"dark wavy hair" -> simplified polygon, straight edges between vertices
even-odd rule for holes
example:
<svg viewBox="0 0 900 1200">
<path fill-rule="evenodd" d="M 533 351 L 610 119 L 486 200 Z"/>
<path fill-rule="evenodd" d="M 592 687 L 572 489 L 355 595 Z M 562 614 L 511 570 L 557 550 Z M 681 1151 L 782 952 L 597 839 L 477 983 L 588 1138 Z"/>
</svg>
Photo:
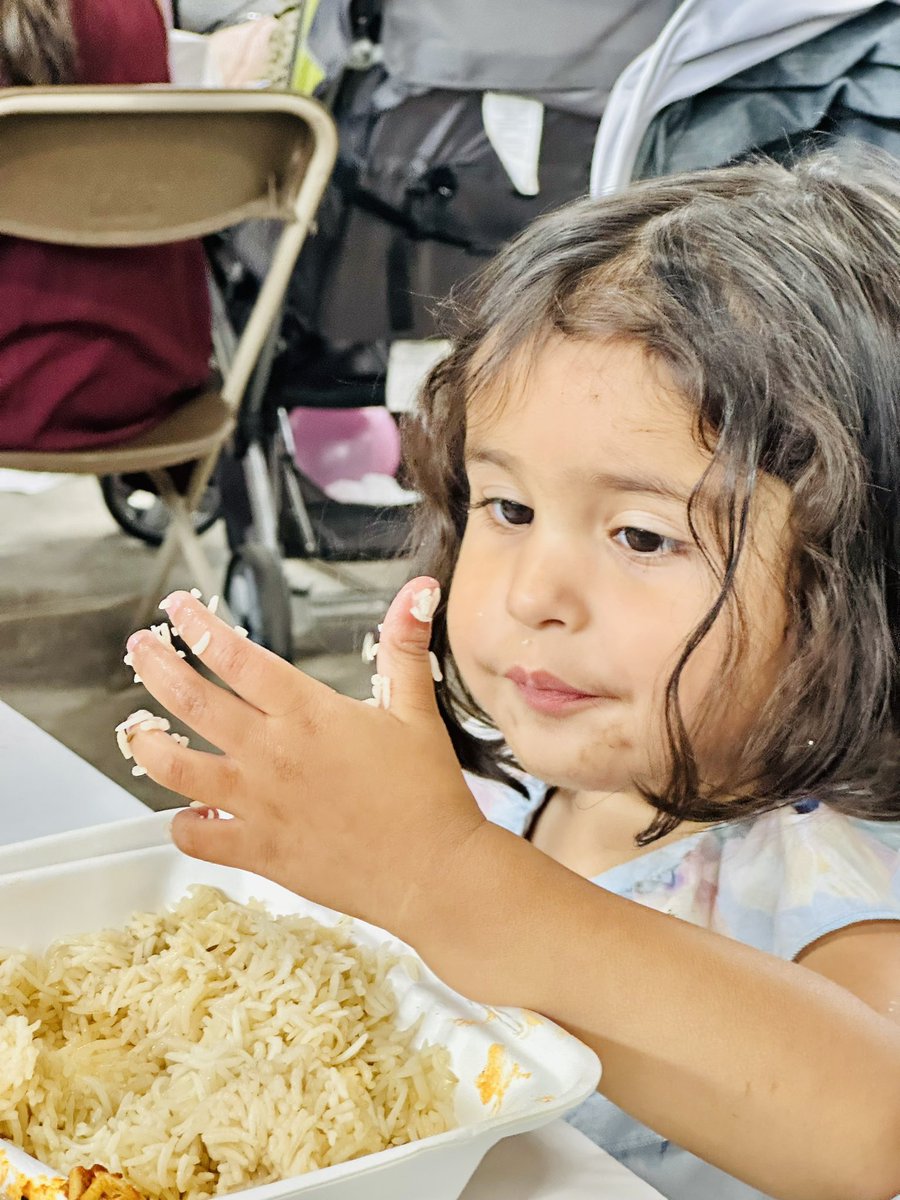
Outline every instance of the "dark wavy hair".
<svg viewBox="0 0 900 1200">
<path fill-rule="evenodd" d="M 5 86 L 35 86 L 68 84 L 77 81 L 77 54 L 69 7 L 69 0 L 0 0 L 0 85 Z"/>
<path fill-rule="evenodd" d="M 695 437 L 713 456 L 687 507 L 691 531 L 719 578 L 718 598 L 688 638 L 665 692 L 669 774 L 664 786 L 643 791 L 658 813 L 637 841 L 647 845 L 685 820 L 714 821 L 760 813 L 813 795 L 849 815 L 886 820 L 900 819 L 900 757 L 898 753 L 900 600 L 900 162 L 860 146 L 810 156 L 788 169 L 768 160 L 642 182 L 611 198 L 579 201 L 542 218 L 511 243 L 452 307 L 454 349 L 426 380 L 418 417 L 407 429 L 407 462 L 423 500 L 414 538 L 418 568 L 449 585 L 467 520 L 469 493 L 463 464 L 467 406 L 501 381 L 514 353 L 537 354 L 547 337 L 635 339 L 667 366 L 695 414 Z M 723 609 L 736 612 L 733 580 L 748 539 L 748 515 L 759 472 L 768 472 L 791 488 L 794 561 L 786 598 L 791 625 L 792 658 L 741 749 L 732 778 L 718 786 L 703 782 L 679 704 L 679 683 L 686 664 Z M 435 617 L 433 645 L 447 680 L 439 691 L 440 709 L 464 768 L 509 783 L 510 753 L 501 740 L 472 736 L 469 718 L 488 723 L 454 668 L 443 604 Z M 704 548 L 695 520 L 701 500 L 716 507 L 719 545 Z M 743 628 L 739 613 L 732 631 L 732 653 L 740 657 Z"/>
</svg>

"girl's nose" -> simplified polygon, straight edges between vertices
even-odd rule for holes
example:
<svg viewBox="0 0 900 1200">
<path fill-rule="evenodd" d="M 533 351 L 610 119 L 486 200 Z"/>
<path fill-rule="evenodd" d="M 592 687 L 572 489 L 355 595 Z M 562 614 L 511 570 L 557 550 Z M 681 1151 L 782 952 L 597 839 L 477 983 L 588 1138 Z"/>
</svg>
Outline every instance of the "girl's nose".
<svg viewBox="0 0 900 1200">
<path fill-rule="evenodd" d="M 534 629 L 554 624 L 576 631 L 586 623 L 589 617 L 584 556 L 577 553 L 572 544 L 563 539 L 542 537 L 536 530 L 519 549 L 509 581 L 507 596 L 507 609 L 511 616 L 523 625 Z"/>
</svg>

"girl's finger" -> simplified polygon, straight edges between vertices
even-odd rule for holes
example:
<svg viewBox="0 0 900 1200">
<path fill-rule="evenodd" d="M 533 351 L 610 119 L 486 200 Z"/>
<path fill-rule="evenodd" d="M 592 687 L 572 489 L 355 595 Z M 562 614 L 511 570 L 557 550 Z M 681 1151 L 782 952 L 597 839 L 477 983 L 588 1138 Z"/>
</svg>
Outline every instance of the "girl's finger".
<svg viewBox="0 0 900 1200">
<path fill-rule="evenodd" d="M 163 601 L 167 615 L 181 638 L 188 644 L 195 655 L 239 696 L 262 712 L 272 716 L 280 716 L 296 708 L 307 695 L 312 696 L 323 687 L 280 657 L 250 641 L 208 610 L 202 602 L 186 592 L 178 591 L 173 593 Z"/>
<path fill-rule="evenodd" d="M 230 757 L 190 749 L 178 743 L 172 736 L 160 730 L 138 731 L 129 738 L 129 747 L 139 768 L 156 782 L 189 800 L 201 802 L 211 808 L 221 809 L 231 814 L 241 810 L 241 772 Z"/>
<path fill-rule="evenodd" d="M 376 699 L 402 720 L 420 713 L 438 717 L 435 693 L 434 662 L 429 651 L 433 617 L 440 601 L 440 587 L 434 579 L 420 576 L 404 586 L 392 602 L 382 625 L 376 659 L 377 671 L 373 681 Z"/>
<path fill-rule="evenodd" d="M 172 840 L 179 850 L 192 857 L 226 866 L 248 869 L 246 859 L 246 822 L 237 817 L 229 820 L 207 819 L 200 810 L 186 809 L 178 812 L 173 819 L 171 830 Z"/>
<path fill-rule="evenodd" d="M 264 719 L 262 715 L 243 700 L 202 676 L 168 646 L 148 630 L 139 630 L 128 639 L 127 647 L 131 663 L 147 690 L 177 719 L 227 753 L 237 753 L 252 735 L 253 723 Z"/>
</svg>

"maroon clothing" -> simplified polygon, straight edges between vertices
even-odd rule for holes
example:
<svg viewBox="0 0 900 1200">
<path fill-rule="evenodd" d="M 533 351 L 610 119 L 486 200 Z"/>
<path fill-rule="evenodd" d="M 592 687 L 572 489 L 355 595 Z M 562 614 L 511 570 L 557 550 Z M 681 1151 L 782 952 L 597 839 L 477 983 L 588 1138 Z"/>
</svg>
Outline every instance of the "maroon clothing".
<svg viewBox="0 0 900 1200">
<path fill-rule="evenodd" d="M 67 247 L 0 236 L 0 448 L 68 450 L 120 442 L 153 426 L 209 378 L 210 316 L 202 250 L 198 242 L 124 249 Z M 79 82 L 94 84 L 158 83 L 168 81 L 166 33 L 156 0 L 70 0 L 79 56 Z"/>
</svg>

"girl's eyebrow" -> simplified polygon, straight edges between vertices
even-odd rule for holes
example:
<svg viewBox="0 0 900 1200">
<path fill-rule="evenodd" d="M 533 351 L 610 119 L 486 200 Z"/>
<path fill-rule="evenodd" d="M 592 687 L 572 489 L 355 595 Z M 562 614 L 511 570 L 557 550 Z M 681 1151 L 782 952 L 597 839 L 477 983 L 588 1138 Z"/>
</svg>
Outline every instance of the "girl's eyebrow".
<svg viewBox="0 0 900 1200">
<path fill-rule="evenodd" d="M 584 472 L 572 470 L 564 472 L 575 483 L 581 482 L 594 489 L 657 496 L 686 506 L 694 488 L 686 488 L 663 476 L 650 472 L 635 472 L 597 471 Z M 521 469 L 521 463 L 515 456 L 498 449 L 474 446 L 466 449 L 465 460 L 467 466 L 482 464 L 493 465 L 514 474 Z"/>
</svg>

